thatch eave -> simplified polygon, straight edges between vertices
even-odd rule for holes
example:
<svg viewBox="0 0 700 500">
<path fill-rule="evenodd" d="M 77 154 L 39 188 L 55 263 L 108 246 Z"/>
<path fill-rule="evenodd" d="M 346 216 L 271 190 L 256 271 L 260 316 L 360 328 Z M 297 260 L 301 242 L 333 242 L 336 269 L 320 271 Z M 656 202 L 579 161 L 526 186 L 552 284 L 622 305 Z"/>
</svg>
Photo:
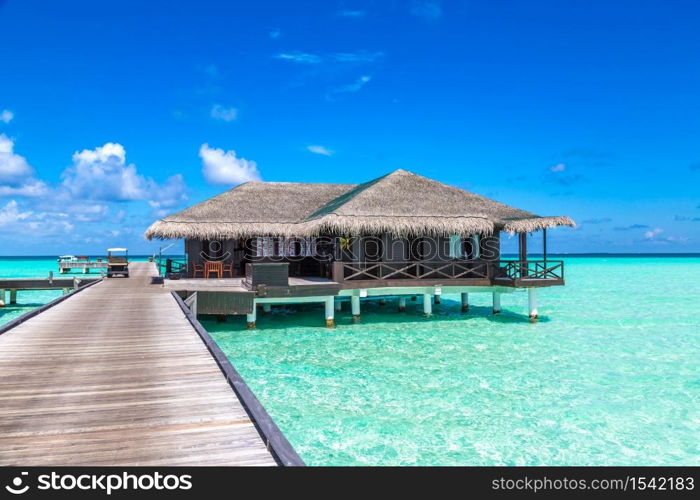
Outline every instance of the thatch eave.
<svg viewBox="0 0 700 500">
<path fill-rule="evenodd" d="M 553 227 L 564 226 L 575 227 L 577 223 L 567 216 L 555 216 L 541 217 L 537 217 L 527 218 L 503 221 L 500 230 L 511 234 L 520 233 L 526 233 Z"/>
</svg>

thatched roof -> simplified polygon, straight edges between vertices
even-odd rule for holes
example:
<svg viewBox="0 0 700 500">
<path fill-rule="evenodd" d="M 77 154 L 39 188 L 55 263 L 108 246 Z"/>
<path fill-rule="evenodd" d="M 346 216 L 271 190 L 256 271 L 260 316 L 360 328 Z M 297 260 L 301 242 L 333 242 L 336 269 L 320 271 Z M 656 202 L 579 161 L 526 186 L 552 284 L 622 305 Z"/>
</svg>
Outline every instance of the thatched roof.
<svg viewBox="0 0 700 500">
<path fill-rule="evenodd" d="M 360 185 L 263 182 L 250 182 L 156 222 L 144 234 L 148 239 L 195 238 L 203 239 L 248 237 L 261 235 L 306 236 L 325 234 L 354 235 L 388 233 L 399 235 L 447 235 L 490 234 L 495 231 L 528 232 L 547 227 L 575 224 L 567 217 L 541 217 L 529 212 L 514 208 L 476 194 L 423 177 L 404 170 L 398 170 L 384 176 Z"/>
</svg>

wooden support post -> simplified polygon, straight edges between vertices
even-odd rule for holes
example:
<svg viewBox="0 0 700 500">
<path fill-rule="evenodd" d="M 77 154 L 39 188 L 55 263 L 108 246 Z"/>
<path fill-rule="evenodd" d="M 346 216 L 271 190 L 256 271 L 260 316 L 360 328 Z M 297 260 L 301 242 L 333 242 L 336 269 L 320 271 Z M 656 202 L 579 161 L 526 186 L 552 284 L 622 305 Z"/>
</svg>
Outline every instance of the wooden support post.
<svg viewBox="0 0 700 500">
<path fill-rule="evenodd" d="M 437 306 L 438 305 L 441 303 L 440 295 L 435 295 L 434 298 L 434 302 Z"/>
<path fill-rule="evenodd" d="M 493 314 L 497 314 L 501 312 L 501 294 L 498 292 L 493 292 L 492 294 L 493 308 Z"/>
<path fill-rule="evenodd" d="M 537 320 L 538 317 L 536 288 L 528 288 L 528 302 L 529 316 L 530 320 Z"/>
<path fill-rule="evenodd" d="M 330 296 L 325 298 L 325 325 L 330 328 L 335 327 L 334 314 L 334 296 Z"/>
<path fill-rule="evenodd" d="M 73 287 L 74 291 L 78 289 L 79 287 L 80 281 L 78 278 L 74 277 L 73 280 Z"/>
<path fill-rule="evenodd" d="M 431 294 L 423 294 L 423 308 L 424 316 L 426 317 L 430 317 L 432 313 L 432 298 Z"/>
<path fill-rule="evenodd" d="M 266 313 L 266 314 L 271 312 L 271 304 L 267 303 L 264 303 L 263 306 L 263 312 Z"/>
<path fill-rule="evenodd" d="M 340 300 L 336 300 L 334 304 L 335 310 L 336 311 L 342 311 L 342 303 Z"/>
<path fill-rule="evenodd" d="M 547 229 L 543 228 L 542 232 L 543 238 L 543 259 L 545 263 L 545 267 L 546 266 L 547 256 Z"/>
<path fill-rule="evenodd" d="M 11 289 L 10 292 L 10 304 L 12 305 L 17 303 L 17 290 L 15 289 Z"/>
<path fill-rule="evenodd" d="M 464 292 L 466 293 L 461 293 L 461 308 L 462 312 L 466 312 L 469 310 L 468 297 L 468 293 Z"/>
<path fill-rule="evenodd" d="M 405 312 L 406 310 L 406 298 L 404 297 L 399 297 L 398 307 L 398 311 L 401 312 Z"/>
<path fill-rule="evenodd" d="M 527 233 L 519 233 L 519 260 L 521 264 L 521 277 L 527 277 L 529 273 L 527 262 Z"/>
<path fill-rule="evenodd" d="M 355 295 L 351 296 L 351 308 L 353 319 L 355 323 L 359 322 L 361 317 L 360 304 L 360 297 Z"/>
<path fill-rule="evenodd" d="M 83 269 L 83 274 L 88 274 L 89 272 L 89 270 L 87 266 L 84 266 Z"/>
</svg>

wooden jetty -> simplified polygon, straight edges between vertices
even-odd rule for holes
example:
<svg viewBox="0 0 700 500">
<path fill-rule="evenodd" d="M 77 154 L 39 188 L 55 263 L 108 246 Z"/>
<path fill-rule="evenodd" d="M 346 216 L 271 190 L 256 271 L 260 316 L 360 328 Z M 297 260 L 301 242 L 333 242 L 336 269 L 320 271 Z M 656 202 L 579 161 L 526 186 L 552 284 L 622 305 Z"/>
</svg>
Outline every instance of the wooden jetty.
<svg viewBox="0 0 700 500">
<path fill-rule="evenodd" d="M 216 357 L 203 332 L 166 288 L 154 283 L 157 275 L 154 263 L 136 262 L 130 264 L 131 278 L 106 279 L 44 311 L 0 336 L 0 465 L 140 465 L 147 466 L 194 465 L 250 465 L 303 464 L 251 393 L 241 399 L 241 389 L 234 392 L 231 385 L 243 383 L 219 351 Z M 280 453 L 279 442 L 288 448 Z"/>
<path fill-rule="evenodd" d="M 92 269 L 105 270 L 109 267 L 107 262 L 91 261 L 77 261 L 75 262 L 59 262 L 58 266 L 60 274 L 65 274 L 75 270 L 80 271 L 87 275 Z"/>
<path fill-rule="evenodd" d="M 71 290 L 75 290 L 99 280 L 101 278 L 90 278 L 64 277 L 54 278 L 50 273 L 48 278 L 20 278 L 0 279 L 0 307 L 6 306 L 6 291 L 9 291 L 10 298 L 9 303 L 16 304 L 18 291 L 37 290 L 62 290 L 64 294 L 68 294 Z"/>
</svg>

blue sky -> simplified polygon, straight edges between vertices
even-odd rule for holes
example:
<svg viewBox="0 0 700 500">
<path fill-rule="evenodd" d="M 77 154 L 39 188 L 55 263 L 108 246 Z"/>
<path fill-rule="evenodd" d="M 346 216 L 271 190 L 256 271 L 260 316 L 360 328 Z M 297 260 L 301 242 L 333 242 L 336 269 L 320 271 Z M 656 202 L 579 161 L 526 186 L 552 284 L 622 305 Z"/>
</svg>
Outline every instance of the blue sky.
<svg viewBox="0 0 700 500">
<path fill-rule="evenodd" d="M 109 245 L 126 245 L 136 252 L 151 252 L 160 245 L 143 240 L 142 231 L 158 217 L 204 199 L 247 179 L 358 183 L 401 167 L 545 215 L 570 214 L 580 227 L 550 231 L 550 252 L 700 252 L 700 31 L 700 7 L 692 2 L 480 2 L 437 0 L 196 2 L 117 2 L 0 0 L 0 234 L 3 254 L 101 253 Z"/>
</svg>

